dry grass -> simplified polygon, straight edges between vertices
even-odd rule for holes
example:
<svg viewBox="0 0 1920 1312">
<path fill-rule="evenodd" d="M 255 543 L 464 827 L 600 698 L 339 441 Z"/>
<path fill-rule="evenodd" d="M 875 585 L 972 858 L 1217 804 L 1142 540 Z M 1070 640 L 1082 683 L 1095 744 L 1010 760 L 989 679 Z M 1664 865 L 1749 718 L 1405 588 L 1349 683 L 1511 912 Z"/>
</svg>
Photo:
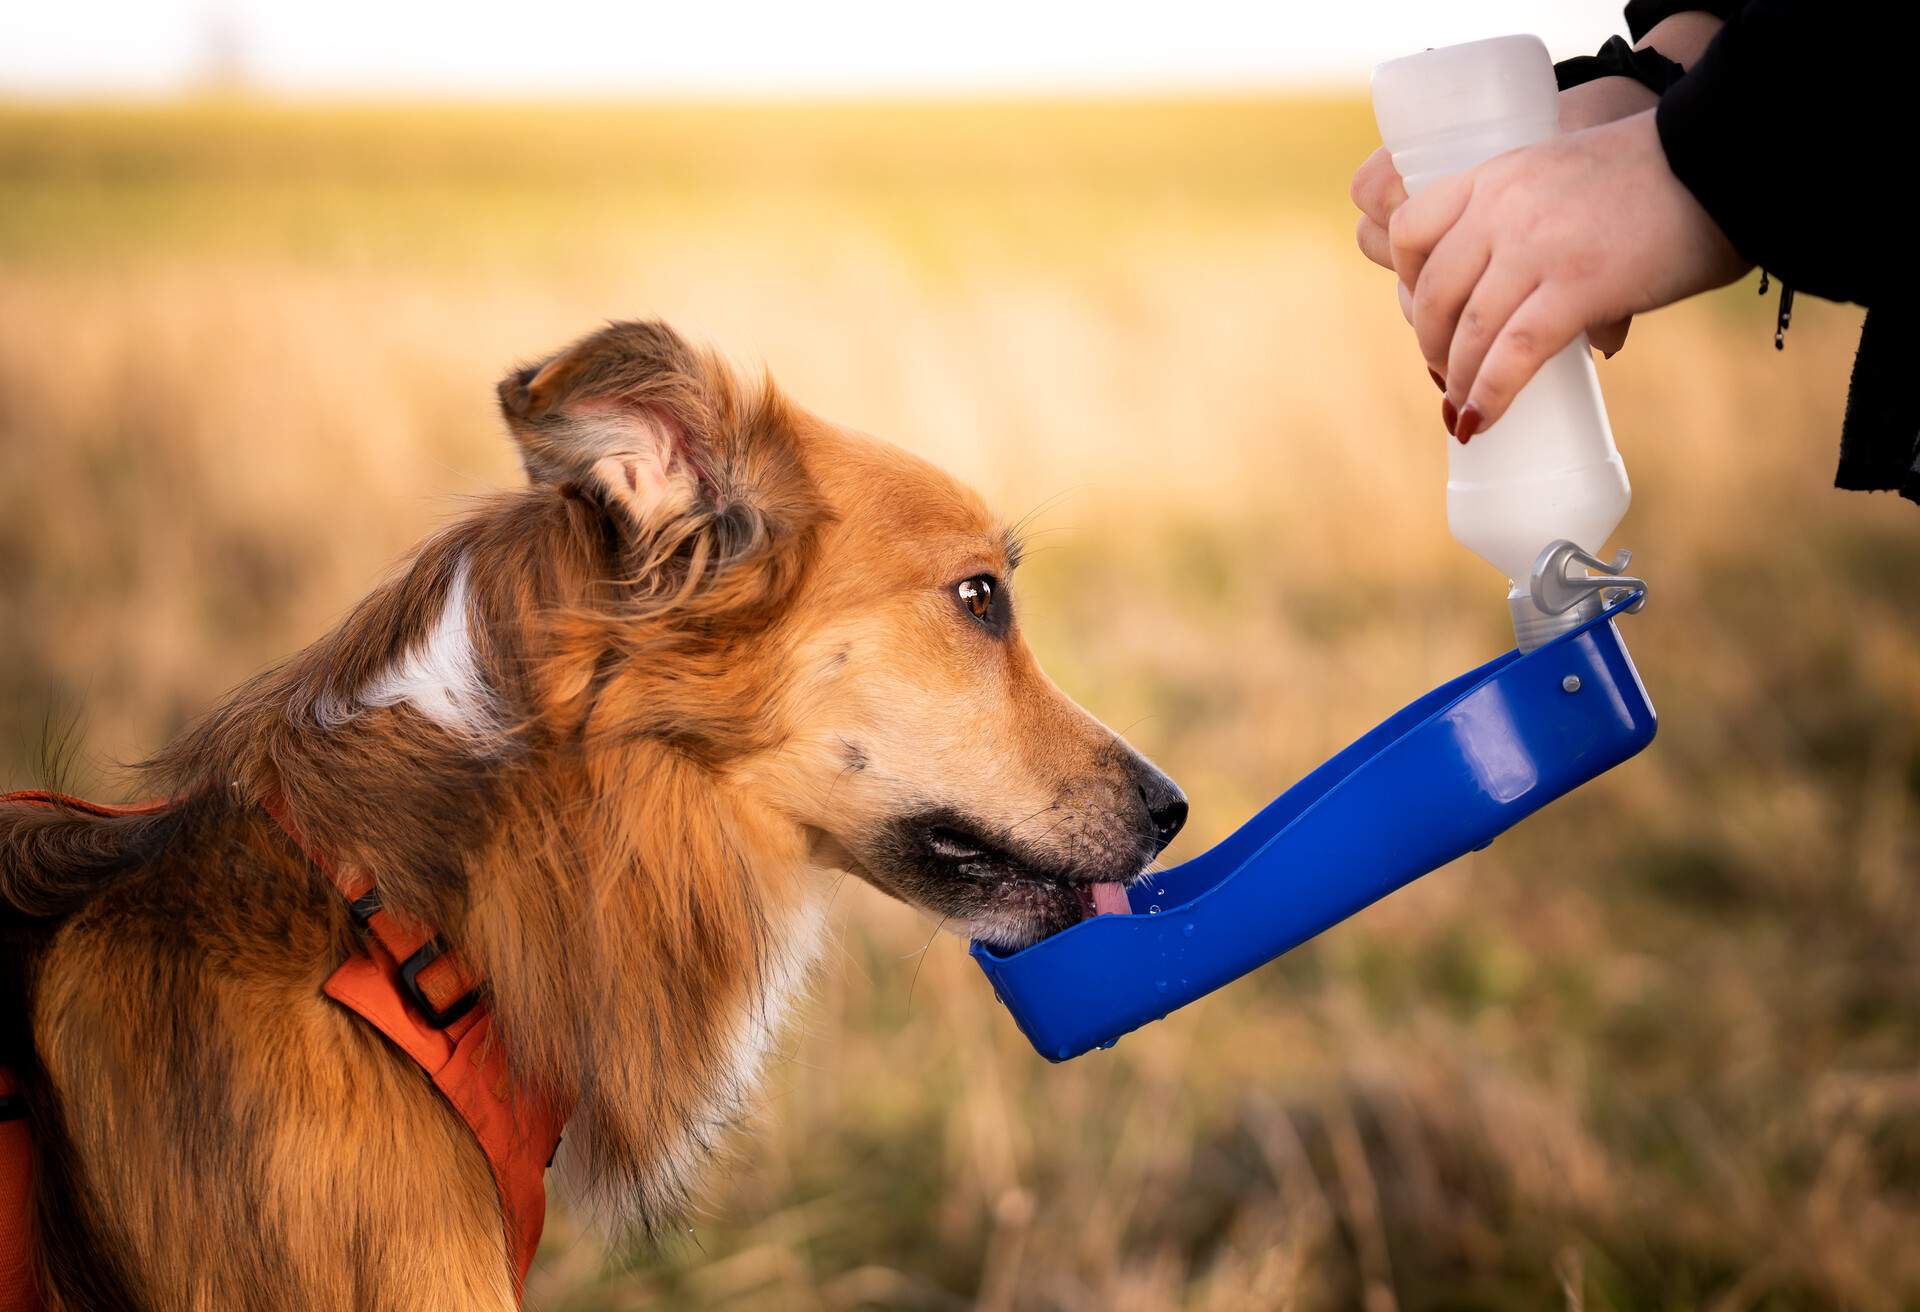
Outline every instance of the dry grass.
<svg viewBox="0 0 1920 1312">
<path fill-rule="evenodd" d="M 608 316 L 660 313 L 766 363 L 808 404 L 925 452 L 985 486 L 1011 516 L 1048 504 L 1022 585 L 1027 626 L 1060 682 L 1166 764 L 1197 800 L 1189 853 L 1403 701 L 1504 645 L 1499 582 L 1445 536 L 1437 408 L 1381 277 L 1351 252 L 1344 175 L 1371 141 L 1357 102 L 440 110 L 0 109 L 0 784 L 27 782 L 46 720 L 82 709 L 89 760 L 138 758 L 248 672 L 315 635 L 463 494 L 516 476 L 487 406 L 499 369 Z M 1654 603 L 1627 631 L 1665 721 L 1649 754 L 1259 975 L 1104 1053 L 1055 1069 L 1028 1052 L 955 942 L 862 889 L 843 894 L 845 930 L 761 1119 L 683 1242 L 613 1263 L 558 1214 L 533 1296 L 541 1307 L 1117 1309 L 1910 1307 L 1920 1301 L 1920 645 L 1920 519 L 1912 507 L 1828 488 L 1854 311 L 1808 304 L 1780 357 L 1750 287 L 1656 317 L 1603 375 L 1638 495 L 1622 535 L 1655 583 Z"/>
</svg>

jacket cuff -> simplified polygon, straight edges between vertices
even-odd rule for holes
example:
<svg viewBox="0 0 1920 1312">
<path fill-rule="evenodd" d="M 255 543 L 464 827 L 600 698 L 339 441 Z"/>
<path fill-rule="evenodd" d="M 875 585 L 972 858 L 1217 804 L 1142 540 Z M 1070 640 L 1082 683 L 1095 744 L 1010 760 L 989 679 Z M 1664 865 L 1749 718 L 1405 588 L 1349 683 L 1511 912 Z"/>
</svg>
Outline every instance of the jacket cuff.
<svg viewBox="0 0 1920 1312">
<path fill-rule="evenodd" d="M 1766 210 L 1755 193 L 1774 184 L 1764 161 L 1753 157 L 1757 143 L 1766 135 L 1754 128 L 1765 121 L 1750 98 L 1737 58 L 1728 59 L 1722 30 L 1690 70 L 1663 94 L 1656 109 L 1656 128 L 1670 168 L 1714 220 L 1745 259 L 1764 265 L 1766 252 L 1758 249 L 1757 233 L 1743 232 L 1742 218 Z"/>
<path fill-rule="evenodd" d="M 1873 291 L 1907 275 L 1889 268 L 1873 244 L 1859 240 L 1876 137 L 1863 130 L 1861 105 L 1835 93 L 1840 83 L 1829 76 L 1807 77 L 1801 69 L 1849 69 L 1849 75 L 1870 84 L 1881 78 L 1871 33 L 1861 37 L 1850 26 L 1799 22 L 1792 4 L 1755 0 L 1725 24 L 1690 71 L 1664 94 L 1655 113 L 1658 132 L 1671 171 L 1686 186 L 1740 254 L 1798 289 L 1832 300 L 1870 303 Z"/>
</svg>

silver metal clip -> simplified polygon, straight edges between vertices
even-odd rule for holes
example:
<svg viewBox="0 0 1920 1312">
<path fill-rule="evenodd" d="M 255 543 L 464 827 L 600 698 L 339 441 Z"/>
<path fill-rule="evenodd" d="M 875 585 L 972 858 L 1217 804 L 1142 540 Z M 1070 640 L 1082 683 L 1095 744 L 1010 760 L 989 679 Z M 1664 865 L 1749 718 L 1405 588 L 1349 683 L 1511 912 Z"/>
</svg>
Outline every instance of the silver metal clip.
<svg viewBox="0 0 1920 1312">
<path fill-rule="evenodd" d="M 1603 606 L 1611 606 L 1623 594 L 1635 591 L 1639 594 L 1627 609 L 1629 613 L 1639 612 L 1645 601 L 1648 586 L 1644 580 L 1623 573 L 1631 559 L 1631 552 L 1624 549 L 1618 551 L 1611 563 L 1604 563 L 1569 540 L 1562 539 L 1550 544 L 1537 559 L 1530 576 L 1529 589 L 1535 607 L 1544 614 L 1557 615 L 1570 610 L 1597 593 Z M 1573 572 L 1576 566 L 1599 572 L 1598 575 Z"/>
</svg>

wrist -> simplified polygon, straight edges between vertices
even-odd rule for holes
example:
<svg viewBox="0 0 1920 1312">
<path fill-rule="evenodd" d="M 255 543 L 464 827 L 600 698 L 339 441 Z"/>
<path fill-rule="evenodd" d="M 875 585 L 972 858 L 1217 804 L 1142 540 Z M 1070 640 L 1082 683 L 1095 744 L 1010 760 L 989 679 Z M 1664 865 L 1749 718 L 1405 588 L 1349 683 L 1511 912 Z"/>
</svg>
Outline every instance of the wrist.
<svg viewBox="0 0 1920 1312">
<path fill-rule="evenodd" d="M 1750 267 L 1671 166 L 1659 131 L 1656 112 L 1649 110 L 1617 125 L 1630 139 L 1635 157 L 1643 162 L 1639 176 L 1647 180 L 1648 194 L 1656 198 L 1655 213 L 1665 217 L 1654 224 L 1650 244 L 1662 251 L 1659 264 L 1665 276 L 1648 276 L 1647 287 L 1664 291 L 1648 309 L 1735 281 Z"/>
<path fill-rule="evenodd" d="M 1606 76 L 1571 87 L 1561 92 L 1558 99 L 1558 115 L 1560 132 L 1569 133 L 1628 117 L 1651 108 L 1657 103 L 1657 95 L 1637 80 L 1622 76 Z"/>
</svg>

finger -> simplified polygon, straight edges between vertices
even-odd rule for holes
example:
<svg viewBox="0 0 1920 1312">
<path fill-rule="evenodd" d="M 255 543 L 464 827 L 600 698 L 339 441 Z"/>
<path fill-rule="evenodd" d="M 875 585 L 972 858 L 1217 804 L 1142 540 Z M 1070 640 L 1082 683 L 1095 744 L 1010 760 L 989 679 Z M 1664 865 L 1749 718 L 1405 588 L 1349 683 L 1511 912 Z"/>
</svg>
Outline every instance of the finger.
<svg viewBox="0 0 1920 1312">
<path fill-rule="evenodd" d="M 1474 381 L 1491 347 L 1505 325 L 1539 285 L 1538 277 L 1515 268 L 1511 260 L 1492 260 L 1479 277 L 1458 316 L 1446 346 L 1447 356 L 1443 372 L 1448 381 L 1449 397 L 1457 407 L 1464 404 L 1472 394 Z M 1431 277 L 1438 258 L 1429 265 L 1427 277 Z"/>
<path fill-rule="evenodd" d="M 1394 268 L 1404 284 L 1417 289 L 1422 268 L 1434 248 L 1463 215 L 1472 192 L 1470 175 L 1456 175 L 1434 183 L 1418 197 L 1410 199 L 1396 208 L 1387 224 Z"/>
<path fill-rule="evenodd" d="M 1487 245 L 1458 225 L 1436 247 L 1424 265 L 1414 289 L 1412 322 L 1421 351 L 1430 368 L 1451 378 L 1448 368 L 1450 347 L 1460 315 L 1487 268 L 1490 255 Z"/>
<path fill-rule="evenodd" d="M 1367 259 L 1391 271 L 1393 267 L 1386 228 L 1369 217 L 1363 215 L 1358 222 L 1356 232 L 1359 247 Z"/>
<path fill-rule="evenodd" d="M 1617 353 L 1624 345 L 1633 319 L 1627 318 L 1614 323 L 1595 326 L 1589 329 L 1589 335 L 1592 345 L 1602 351 L 1603 355 L 1608 358 Z"/>
<path fill-rule="evenodd" d="M 1384 146 L 1370 154 L 1354 175 L 1350 189 L 1350 198 L 1363 214 L 1384 228 L 1392 214 L 1407 198 L 1402 180 L 1393 166 L 1390 154 Z"/>
<path fill-rule="evenodd" d="M 1499 421 L 1516 395 L 1547 360 L 1570 343 L 1584 329 L 1583 315 L 1565 294 L 1542 286 L 1529 294 L 1499 330 L 1480 367 L 1465 405 L 1461 409 L 1456 436 L 1463 441 Z"/>
</svg>

